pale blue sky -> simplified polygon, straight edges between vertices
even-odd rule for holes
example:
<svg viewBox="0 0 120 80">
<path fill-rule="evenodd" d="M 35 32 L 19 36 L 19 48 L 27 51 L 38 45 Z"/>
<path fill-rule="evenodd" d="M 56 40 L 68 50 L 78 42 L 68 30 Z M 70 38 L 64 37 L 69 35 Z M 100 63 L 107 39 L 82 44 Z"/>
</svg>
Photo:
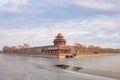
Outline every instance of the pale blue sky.
<svg viewBox="0 0 120 80">
<path fill-rule="evenodd" d="M 1 50 L 2 46 L 9 45 L 7 46 L 16 45 L 27 43 L 31 45 L 32 46 L 36 46 L 51 45 L 54 38 L 59 32 L 63 33 L 68 42 L 69 45 L 71 45 L 75 43 L 75 42 L 79 42 L 87 45 L 91 44 L 96 45 L 103 47 L 105 47 L 120 48 L 120 0 L 0 0 L 0 48 Z"/>
</svg>

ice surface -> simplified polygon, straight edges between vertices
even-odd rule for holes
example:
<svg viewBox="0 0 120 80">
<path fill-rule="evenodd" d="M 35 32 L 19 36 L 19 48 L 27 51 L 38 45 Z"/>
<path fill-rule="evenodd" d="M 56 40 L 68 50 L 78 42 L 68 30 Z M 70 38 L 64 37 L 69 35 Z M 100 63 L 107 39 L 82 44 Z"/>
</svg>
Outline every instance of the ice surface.
<svg viewBox="0 0 120 80">
<path fill-rule="evenodd" d="M 76 65 L 79 66 L 90 67 L 85 65 L 84 65 L 81 60 L 80 60 L 79 59 L 75 61 L 71 59 L 64 60 L 45 58 L 32 57 L 18 56 L 6 54 L 0 54 L 0 80 L 118 80 L 116 79 L 110 78 L 97 76 L 93 75 L 83 74 L 85 73 L 79 73 L 72 71 L 68 70 L 64 70 L 56 67 L 54 65 L 63 63 L 64 64 L 68 64 L 72 66 Z M 80 63 L 79 60 L 80 62 L 81 61 L 81 65 Z M 80 64 L 76 63 L 79 62 L 79 63 Z"/>
</svg>

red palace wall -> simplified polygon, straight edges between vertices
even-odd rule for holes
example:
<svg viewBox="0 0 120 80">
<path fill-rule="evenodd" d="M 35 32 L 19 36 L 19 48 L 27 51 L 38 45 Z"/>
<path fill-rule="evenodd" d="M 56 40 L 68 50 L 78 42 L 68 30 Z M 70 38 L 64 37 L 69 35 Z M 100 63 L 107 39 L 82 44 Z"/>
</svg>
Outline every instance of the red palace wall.
<svg viewBox="0 0 120 80">
<path fill-rule="evenodd" d="M 70 50 L 48 50 L 48 53 L 51 54 L 51 53 L 60 54 L 60 53 L 63 54 L 69 54 L 70 52 Z"/>
</svg>

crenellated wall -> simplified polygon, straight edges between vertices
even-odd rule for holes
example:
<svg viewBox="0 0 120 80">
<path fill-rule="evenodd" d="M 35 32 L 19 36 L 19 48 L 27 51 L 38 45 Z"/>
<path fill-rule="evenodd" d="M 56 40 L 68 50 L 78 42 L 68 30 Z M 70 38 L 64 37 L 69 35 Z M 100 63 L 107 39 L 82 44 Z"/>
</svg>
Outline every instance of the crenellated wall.
<svg viewBox="0 0 120 80">
<path fill-rule="evenodd" d="M 65 46 L 65 48 L 68 47 L 66 48 L 70 48 L 70 50 L 71 50 L 69 54 L 63 54 L 63 53 L 56 55 L 57 54 L 52 54 L 48 53 L 49 49 L 54 47 L 55 49 L 55 47 L 58 48 L 56 46 L 52 45 L 48 46 L 35 47 L 27 48 L 19 49 L 7 50 L 3 52 L 7 53 L 11 53 L 22 54 L 26 54 L 30 55 L 28 54 L 33 55 L 41 55 L 49 57 L 56 57 L 61 58 L 65 58 L 66 55 L 70 55 L 74 53 L 73 47 L 71 46 Z M 62 48 L 64 48 L 63 46 Z M 61 46 L 60 47 L 61 49 Z"/>
</svg>

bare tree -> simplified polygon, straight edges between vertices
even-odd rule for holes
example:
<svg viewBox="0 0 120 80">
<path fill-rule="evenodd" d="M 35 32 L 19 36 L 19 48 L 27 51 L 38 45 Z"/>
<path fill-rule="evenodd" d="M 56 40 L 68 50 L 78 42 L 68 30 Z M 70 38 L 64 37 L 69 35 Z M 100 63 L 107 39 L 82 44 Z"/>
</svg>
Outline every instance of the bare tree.
<svg viewBox="0 0 120 80">
<path fill-rule="evenodd" d="M 19 45 L 18 44 L 18 49 L 23 49 L 24 47 L 25 46 Z"/>
<path fill-rule="evenodd" d="M 120 53 L 120 49 L 106 48 L 102 48 L 99 46 L 90 45 L 87 47 L 84 45 L 80 43 L 75 43 L 74 46 L 75 53 L 80 54 L 87 54 L 85 53 L 89 54 L 102 53 Z"/>
<path fill-rule="evenodd" d="M 24 46 L 23 44 L 24 48 L 29 48 L 30 47 L 29 44 L 24 44 Z"/>
<path fill-rule="evenodd" d="M 8 46 L 4 46 L 2 49 L 3 52 L 6 53 L 10 51 L 10 47 Z"/>
</svg>

